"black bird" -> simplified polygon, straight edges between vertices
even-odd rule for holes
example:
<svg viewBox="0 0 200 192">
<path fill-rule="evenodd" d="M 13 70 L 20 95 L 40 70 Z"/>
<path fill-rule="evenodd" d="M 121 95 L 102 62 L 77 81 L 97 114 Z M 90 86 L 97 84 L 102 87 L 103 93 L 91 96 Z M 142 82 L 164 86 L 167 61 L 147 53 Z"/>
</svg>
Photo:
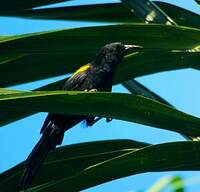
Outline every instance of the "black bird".
<svg viewBox="0 0 200 192">
<path fill-rule="evenodd" d="M 94 91 L 103 91 L 110 92 L 112 88 L 113 77 L 117 67 L 120 62 L 129 49 L 136 50 L 142 47 L 135 45 L 124 45 L 119 42 L 115 42 L 104 46 L 97 55 L 94 61 L 79 68 L 66 82 L 62 90 Z M 37 173 L 46 157 L 50 151 L 54 150 L 56 146 L 61 144 L 64 136 L 64 132 L 66 131 L 81 121 L 86 120 L 87 126 L 93 123 L 95 117 L 91 117 L 82 115 L 68 115 L 52 113 L 49 113 L 45 120 L 40 132 L 42 136 L 30 154 L 25 162 L 25 170 L 23 175 L 20 181 L 20 188 L 27 189 L 30 185 L 33 179 Z"/>
</svg>

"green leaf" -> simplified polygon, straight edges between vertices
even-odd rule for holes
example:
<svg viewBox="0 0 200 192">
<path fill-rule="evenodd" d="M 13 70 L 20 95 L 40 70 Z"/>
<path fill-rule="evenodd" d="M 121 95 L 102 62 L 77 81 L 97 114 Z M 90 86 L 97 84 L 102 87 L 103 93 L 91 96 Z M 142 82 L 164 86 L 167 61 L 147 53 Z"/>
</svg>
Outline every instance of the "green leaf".
<svg viewBox="0 0 200 192">
<path fill-rule="evenodd" d="M 70 53 L 74 51 L 80 51 L 89 52 L 87 51 L 96 52 L 101 46 L 105 45 L 109 37 L 109 42 L 119 41 L 119 39 L 125 43 L 134 43 L 143 45 L 146 48 L 154 49 L 175 50 L 181 49 L 182 50 L 186 50 L 195 47 L 199 45 L 200 37 L 199 38 L 200 30 L 197 29 L 180 26 L 152 25 L 144 24 L 126 24 L 122 25 L 114 25 L 104 26 L 90 27 L 69 29 L 63 30 L 53 31 L 41 33 L 33 33 L 33 34 L 13 36 L 12 39 L 6 41 L 0 42 L 0 54 L 7 53 L 27 53 L 25 54 L 42 53 Z M 187 38 L 183 42 L 182 38 Z M 51 44 L 47 43 L 51 40 Z M 88 43 L 87 47 L 85 43 Z M 115 35 L 112 33 L 115 32 Z"/>
<path fill-rule="evenodd" d="M 0 12 L 1 15 L 24 17 L 28 18 L 37 19 L 42 19 L 71 20 L 85 21 L 106 22 L 136 22 L 140 21 L 136 16 L 132 17 L 132 15 L 128 9 L 120 3 L 107 3 L 105 4 L 96 4 L 88 5 L 72 6 L 62 7 L 52 8 L 48 8 L 32 10 L 24 10 L 16 12 L 12 11 L 13 12 L 4 11 Z"/>
<path fill-rule="evenodd" d="M 173 105 L 172 105 L 167 101 L 160 96 L 155 93 L 137 81 L 133 79 L 130 80 L 123 83 L 122 84 L 125 88 L 133 94 L 137 94 L 148 98 L 154 100 L 158 101 L 159 102 L 167 105 L 171 107 L 173 107 Z"/>
<path fill-rule="evenodd" d="M 173 25 L 177 25 L 163 10 L 158 7 L 155 3 L 148 0 L 121 0 L 131 11 L 132 13 L 136 14 L 139 18 L 143 19 L 146 23 L 153 23 L 162 24 Z M 145 96 L 145 97 L 153 99 L 165 104 L 166 104 L 172 107 L 172 105 L 158 95 L 153 92 L 144 86 L 133 79 L 130 80 L 125 82 L 123 82 L 123 84 L 131 93 L 138 94 Z"/>
<path fill-rule="evenodd" d="M 171 184 L 172 190 L 173 188 L 175 192 L 184 192 L 184 188 L 185 184 L 183 179 L 181 177 L 177 176 L 173 178 L 171 182 Z"/>
<path fill-rule="evenodd" d="M 7 15 L 37 19 L 45 19 L 68 20 L 84 21 L 107 22 L 114 22 L 133 23 L 144 22 L 135 15 L 135 14 L 130 12 L 122 3 L 107 3 L 105 4 L 83 5 L 77 6 L 73 6 L 53 8 L 39 9 L 31 10 L 27 10 L 15 12 L 2 11 L 0 14 L 7 16 Z M 153 2 L 158 6 L 168 15 L 179 25 L 199 28 L 200 24 L 200 17 L 199 15 L 185 9 L 169 4 L 165 2 Z"/>
<path fill-rule="evenodd" d="M 179 25 L 191 27 L 198 28 L 200 27 L 200 18 L 199 14 L 197 14 L 182 8 L 177 6 L 166 3 L 158 2 L 153 2 L 158 6 L 168 15 Z"/>
<path fill-rule="evenodd" d="M 197 4 L 200 4 L 200 0 L 195 0 Z"/>
<path fill-rule="evenodd" d="M 54 112 L 59 113 L 80 115 L 80 114 L 104 117 L 109 117 L 127 121 L 129 121 L 160 128 L 179 132 L 184 134 L 193 136 L 200 135 L 200 119 L 179 111 L 166 105 L 160 103 L 146 98 L 141 96 L 127 94 L 117 93 L 103 93 L 101 92 L 93 93 L 66 91 L 32 92 L 27 92 L 25 91 L 21 93 L 5 94 L 0 95 L 0 113 L 3 114 L 4 112 L 8 113 L 14 111 L 25 112 L 29 113 L 34 112 Z M 5 116 L 0 116 L 0 123 L 5 124 L 7 120 Z M 107 106 L 105 110 L 105 105 Z"/>
<path fill-rule="evenodd" d="M 148 189 L 148 192 L 160 192 L 160 191 L 165 189 L 169 186 L 171 186 L 171 189 L 175 192 L 184 192 L 184 183 L 183 179 L 179 176 L 164 176 L 164 177 L 160 179 L 152 186 Z M 178 183 L 178 187 L 177 189 L 177 185 Z"/>
<path fill-rule="evenodd" d="M 163 10 L 158 7 L 155 3 L 148 0 L 122 0 L 131 10 L 134 13 L 140 18 L 147 22 L 148 23 L 166 24 L 169 25 L 177 25 Z M 123 84 L 130 92 L 143 95 L 144 96 L 149 98 L 154 99 L 160 102 L 168 105 L 172 107 L 172 105 L 158 95 L 153 92 L 139 83 L 132 79 L 123 83 Z M 191 140 L 195 139 L 199 140 L 198 138 L 194 138 L 189 136 L 183 135 L 184 138 Z M 194 53 L 197 49 L 199 52 L 199 47 L 193 49 Z"/>
<path fill-rule="evenodd" d="M 15 60 L 9 61 L 0 64 L 0 71 L 1 79 L 0 86 L 2 87 L 9 86 L 32 81 L 46 78 L 58 75 L 68 74 L 73 72 L 82 65 L 90 61 L 94 54 L 79 53 L 77 58 L 76 53 L 72 53 L 68 54 L 50 54 L 44 55 L 36 54 L 22 57 Z M 154 73 L 165 71 L 187 68 L 194 68 L 199 69 L 199 62 L 200 56 L 199 52 L 190 52 L 154 51 L 150 51 L 130 55 L 123 60 L 118 69 L 115 80 L 115 84 L 137 77 Z M 54 91 L 55 90 L 62 86 L 63 81 L 58 85 L 53 86 Z M 43 90 L 47 90 L 52 86 L 48 86 Z M 148 58 L 148 60 L 144 60 L 143 58 Z M 155 65 L 155 63 L 159 63 L 159 65 Z M 5 74 L 9 74 L 9 77 Z"/>
<path fill-rule="evenodd" d="M 10 36 L 0 36 L 0 42 L 7 40 L 11 38 Z"/>
<path fill-rule="evenodd" d="M 176 23 L 164 12 L 155 4 L 152 2 L 148 0 L 120 0 L 132 11 L 130 12 L 134 12 L 134 14 L 148 23 L 156 23 L 172 25 L 176 25 Z"/>
<path fill-rule="evenodd" d="M 26 9 L 40 6 L 45 5 L 56 3 L 62 2 L 65 1 L 70 1 L 68 0 L 40 0 L 42 1 L 28 0 L 29 1 L 25 0 L 16 1 L 14 0 L 1 0 L 0 8 L 0 12 L 3 11 L 1 12 L 8 11 L 13 11 L 22 10 Z"/>
<path fill-rule="evenodd" d="M 186 68 L 194 68 L 199 69 L 200 54 L 196 52 L 145 52 L 137 54 L 126 57 L 121 65 L 119 66 L 114 83 L 121 83 L 132 78 L 139 76 L 146 75 L 159 72 L 172 70 Z M 30 68 L 21 68 L 21 72 L 20 70 L 18 75 L 16 70 L 10 77 L 6 83 L 16 83 L 17 79 L 22 81 L 24 75 L 24 77 L 30 78 L 32 72 L 35 71 L 35 75 L 37 76 L 40 70 L 44 69 L 48 73 L 48 66 L 44 67 L 45 68 L 39 67 L 37 71 L 34 67 Z M 20 112 L 16 113 L 13 109 L 13 111 L 6 114 L 4 113 L 6 120 L 2 125 L 18 120 L 34 113 Z M 63 86 L 66 80 L 65 79 L 50 84 L 42 87 L 36 90 L 60 90 Z M 54 72 L 59 69 L 59 65 L 54 66 Z M 73 69 L 67 69 L 72 71 L 77 65 L 70 65 Z M 26 74 L 26 69 L 28 70 L 31 69 L 31 71 Z M 160 63 L 159 65 L 155 65 L 155 63 Z M 68 70 L 64 70 L 60 73 L 67 71 Z M 34 60 L 34 56 L 30 62 Z M 142 59 L 147 57 L 147 60 Z M 51 61 L 49 59 L 49 64 Z M 51 74 L 47 75 L 51 76 Z M 14 77 L 16 78 L 14 81 Z M 1 69 L 0 72 L 1 74 Z M 14 70 L 9 70 L 12 71 Z"/>
<path fill-rule="evenodd" d="M 99 141 L 70 145 L 63 147 L 57 148 L 54 152 L 50 153 L 45 161 L 41 171 L 40 171 L 35 183 L 33 185 L 37 184 L 41 184 L 53 180 L 58 180 L 71 175 L 81 170 L 86 166 L 87 167 L 100 162 L 117 156 L 123 154 L 127 153 L 129 151 L 133 151 L 146 146 L 149 144 L 128 140 L 111 140 L 109 141 Z M 23 162 L 5 172 L 0 175 L 0 190 L 4 192 L 11 192 L 18 191 L 18 183 L 23 171 Z M 59 162 L 59 169 L 57 166 Z M 57 170 L 63 170 L 62 172 Z M 46 175 L 48 171 L 48 176 Z M 58 176 L 58 171 L 60 173 Z"/>
<path fill-rule="evenodd" d="M 11 93 L 9 94 L 19 93 L 24 92 L 19 90 L 14 90 L 8 89 L 0 88 L 0 95 L 7 94 Z"/>
<path fill-rule="evenodd" d="M 10 86 L 16 84 L 28 82 L 58 75 L 70 73 L 82 65 L 92 60 L 99 49 L 101 47 L 107 43 L 121 40 L 124 43 L 143 45 L 145 48 L 142 52 L 129 55 L 120 66 L 116 82 L 122 82 L 131 78 L 156 72 L 180 68 L 191 67 L 199 68 L 199 62 L 197 62 L 199 57 L 199 51 L 193 52 L 185 51 L 188 49 L 196 47 L 200 42 L 200 30 L 191 28 L 160 25 L 135 24 L 133 25 L 122 25 L 95 27 L 82 28 L 35 34 L 13 37 L 12 40 L 4 41 L 0 43 L 0 61 L 2 57 L 6 58 L 0 65 L 0 75 L 1 79 L 0 83 L 0 87 Z M 159 62 L 161 65 L 154 65 Z M 10 54 L 11 59 L 8 58 Z M 149 58 L 144 60 L 143 58 Z"/>
<path fill-rule="evenodd" d="M 0 72 L 1 78 L 0 87 L 4 87 L 33 81 L 47 78 L 59 75 L 71 73 L 75 71 L 75 70 L 89 61 L 93 58 L 94 52 L 93 54 L 87 53 L 81 53 L 83 52 L 78 53 L 78 58 L 76 52 L 67 54 L 54 54 L 56 53 L 48 54 L 27 54 L 21 55 L 19 54 L 16 58 L 4 60 L 0 65 Z M 12 54 L 7 54 L 8 58 L 12 56 Z M 0 56 L 0 59 L 5 59 Z M 9 77 L 5 74 L 9 74 L 10 79 Z"/>
<path fill-rule="evenodd" d="M 137 77 L 159 72 L 187 68 L 194 68 L 199 70 L 200 68 L 198 60 L 200 59 L 200 55 L 199 52 L 189 52 L 163 51 L 158 52 L 156 51 L 151 51 L 147 52 L 144 52 L 133 54 L 126 56 L 122 63 L 118 68 L 116 73 L 116 77 L 114 79 L 114 84 L 121 83 L 130 79 Z M 38 90 L 58 90 L 62 88 L 66 80 L 67 79 L 63 79 L 63 80 L 58 81 L 44 86 L 37 89 Z M 159 63 L 159 65 L 155 65 L 155 63 Z M 145 60 L 142 58 L 146 58 Z"/>
<path fill-rule="evenodd" d="M 121 0 L 130 10 L 133 13 L 143 20 L 147 23 L 167 24 L 168 25 L 177 25 L 168 15 L 153 2 L 148 0 Z M 122 85 L 132 93 L 135 94 L 139 94 L 151 99 L 156 100 L 172 107 L 172 105 L 158 95 L 153 92 L 135 80 L 133 79 L 132 79 L 122 83 Z"/>
<path fill-rule="evenodd" d="M 164 171 L 199 170 L 200 163 L 199 160 L 200 156 L 199 152 L 200 148 L 200 142 L 175 142 L 173 143 L 168 143 L 156 145 L 152 145 L 135 151 L 131 151 L 101 162 L 88 167 L 87 165 L 81 167 L 82 163 L 76 173 L 67 176 L 62 179 L 58 180 L 52 180 L 48 183 L 43 186 L 38 187 L 37 190 L 31 189 L 28 191 L 34 192 L 32 191 L 42 192 L 46 191 L 51 192 L 63 192 L 67 189 L 70 191 L 80 191 L 112 180 L 140 173 Z M 62 168 L 63 172 L 67 172 L 71 169 L 75 168 L 83 161 L 81 158 L 77 161 L 70 161 L 64 159 L 61 161 L 57 161 L 55 165 L 46 170 L 46 174 L 48 171 L 48 176 L 50 176 L 49 172 L 51 169 L 58 170 L 53 172 L 54 177 L 59 177 L 60 173 L 59 168 L 63 163 L 66 168 Z M 37 182 L 36 180 L 35 185 L 42 179 L 38 174 Z"/>
</svg>

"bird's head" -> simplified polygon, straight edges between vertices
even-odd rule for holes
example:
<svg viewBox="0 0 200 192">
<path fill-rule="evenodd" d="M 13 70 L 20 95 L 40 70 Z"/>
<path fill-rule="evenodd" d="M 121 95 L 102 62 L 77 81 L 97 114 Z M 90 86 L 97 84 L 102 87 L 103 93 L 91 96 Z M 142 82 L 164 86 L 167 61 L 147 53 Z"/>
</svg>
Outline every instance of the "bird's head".
<svg viewBox="0 0 200 192">
<path fill-rule="evenodd" d="M 111 66 L 115 66 L 119 64 L 122 58 L 126 55 L 129 50 L 136 51 L 139 49 L 143 48 L 142 47 L 137 45 L 125 45 L 120 42 L 116 42 L 108 44 L 101 48 L 100 52 L 99 53 L 96 58 L 96 62 L 97 64 L 101 64 L 105 63 Z"/>
</svg>

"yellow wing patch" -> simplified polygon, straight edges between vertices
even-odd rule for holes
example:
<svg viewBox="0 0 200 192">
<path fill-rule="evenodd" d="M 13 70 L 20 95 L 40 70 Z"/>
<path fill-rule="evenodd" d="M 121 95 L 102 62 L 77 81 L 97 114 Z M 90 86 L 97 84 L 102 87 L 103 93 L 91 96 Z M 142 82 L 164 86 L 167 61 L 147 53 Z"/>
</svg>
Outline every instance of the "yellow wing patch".
<svg viewBox="0 0 200 192">
<path fill-rule="evenodd" d="M 81 67 L 76 71 L 75 72 L 71 77 L 73 77 L 80 73 L 81 73 L 89 69 L 90 68 L 90 64 L 87 64 Z"/>
</svg>

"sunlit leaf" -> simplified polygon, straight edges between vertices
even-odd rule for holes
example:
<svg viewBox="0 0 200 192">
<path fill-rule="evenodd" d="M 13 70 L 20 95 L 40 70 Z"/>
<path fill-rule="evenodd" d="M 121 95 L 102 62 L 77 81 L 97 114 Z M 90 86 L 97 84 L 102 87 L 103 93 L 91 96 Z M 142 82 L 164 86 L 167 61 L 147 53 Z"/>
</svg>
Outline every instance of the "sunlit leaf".
<svg viewBox="0 0 200 192">
<path fill-rule="evenodd" d="M 199 4 L 200 4 L 200 0 L 194 0 Z"/>
<path fill-rule="evenodd" d="M 6 9 L 6 11 L 12 11 L 23 10 L 29 8 L 36 7 L 40 6 L 45 5 L 56 3 L 62 2 L 65 1 L 70 1 L 68 0 L 43 0 L 39 1 L 31 0 L 22 0 L 18 1 L 12 0 L 1 0 L 0 7 L 0 12 L 2 11 L 3 13 Z"/>
<path fill-rule="evenodd" d="M 149 145 L 144 143 L 128 140 L 111 140 L 109 141 L 99 141 L 77 144 L 70 145 L 63 147 L 61 147 L 51 153 L 50 153 L 37 177 L 36 184 L 41 184 L 53 180 L 58 180 L 75 173 L 81 170 L 85 167 L 98 163 L 125 153 L 139 149 L 140 148 Z M 23 172 L 23 162 L 5 172 L 0 175 L 0 190 L 4 192 L 13 192 L 18 191 L 19 186 L 18 184 L 21 176 Z M 61 170 L 62 168 L 62 172 L 58 170 Z M 59 171 L 60 173 L 58 176 Z"/>
<path fill-rule="evenodd" d="M 16 12 L 1 11 L 0 14 L 5 16 L 7 15 L 30 18 L 35 19 L 46 19 L 67 20 L 84 21 L 107 22 L 120 22 L 125 23 L 144 22 L 135 15 L 135 14 L 130 12 L 122 3 L 107 3 L 105 4 L 84 5 L 78 6 L 72 6 L 52 8 L 37 9 L 20 11 Z M 200 17 L 199 15 L 187 10 L 165 2 L 157 2 L 153 2 L 158 6 L 179 25 L 199 28 L 200 24 Z"/>
<path fill-rule="evenodd" d="M 164 177 L 160 179 L 152 186 L 148 189 L 148 192 L 160 192 L 161 190 L 165 190 L 166 188 L 170 186 L 173 191 L 176 192 L 184 192 L 184 180 L 179 176 L 164 176 Z M 178 189 L 177 186 L 177 182 L 178 184 Z"/>
<path fill-rule="evenodd" d="M 117 41 L 121 41 L 128 44 L 137 44 L 142 45 L 146 48 L 142 52 L 134 54 L 128 56 L 120 66 L 117 75 L 117 82 L 121 82 L 130 79 L 130 78 L 162 71 L 190 67 L 199 68 L 199 64 L 198 60 L 199 54 L 198 50 L 191 52 L 186 51 L 195 47 L 200 44 L 200 30 L 190 28 L 159 25 L 133 24 L 135 25 L 123 25 L 96 27 L 73 29 L 59 31 L 27 35 L 13 37 L 13 40 L 4 41 L 0 43 L 0 58 L 1 62 L 0 67 L 0 86 L 3 87 L 23 83 L 72 72 L 82 65 L 92 60 L 99 49 L 101 47 L 107 43 Z M 8 56 L 12 57 L 9 60 Z"/>
<path fill-rule="evenodd" d="M 137 16 L 145 21 L 149 23 L 158 23 L 163 24 L 176 25 L 176 23 L 168 16 L 155 4 L 149 0 L 121 0 L 126 6 L 130 8 L 131 12 L 132 12 Z"/>
<path fill-rule="evenodd" d="M 200 156 L 199 152 L 200 148 L 200 142 L 175 142 L 173 143 L 168 143 L 156 145 L 152 145 L 135 151 L 135 150 L 114 157 L 106 160 L 106 154 L 102 154 L 101 156 L 89 156 L 82 157 L 69 159 L 65 157 L 60 160 L 60 158 L 57 159 L 61 161 L 50 162 L 43 167 L 43 168 L 37 178 L 33 184 L 34 188 L 30 188 L 29 192 L 47 192 L 55 192 L 59 191 L 61 192 L 66 190 L 66 187 L 70 191 L 80 191 L 106 182 L 131 175 L 148 172 L 168 171 L 195 170 L 199 170 L 200 164 L 199 160 Z M 16 185 L 11 185 L 12 183 L 16 182 L 16 177 L 10 177 L 10 183 L 11 189 L 15 189 Z M 95 163 L 95 159 L 102 158 L 99 163 Z M 87 160 L 94 164 L 90 166 Z M 47 178 L 50 178 L 48 184 L 47 182 Z M 62 168 L 62 173 L 60 171 Z M 11 191 L 15 192 L 14 190 Z"/>
<path fill-rule="evenodd" d="M 196 136 L 200 135 L 200 119 L 179 111 L 166 105 L 160 103 L 146 98 L 141 96 L 119 93 L 103 93 L 99 92 L 95 93 L 78 92 L 66 91 L 32 92 L 27 92 L 25 91 L 20 93 L 5 94 L 0 95 L 0 114 L 6 114 L 13 111 L 17 111 L 29 114 L 33 112 L 51 112 L 80 115 L 80 114 L 104 117 L 109 117 L 127 121 L 129 121 L 160 128 L 179 132 L 188 135 Z M 0 118 L 0 123 L 4 125 L 7 121 L 6 115 L 2 115 Z"/>
</svg>

